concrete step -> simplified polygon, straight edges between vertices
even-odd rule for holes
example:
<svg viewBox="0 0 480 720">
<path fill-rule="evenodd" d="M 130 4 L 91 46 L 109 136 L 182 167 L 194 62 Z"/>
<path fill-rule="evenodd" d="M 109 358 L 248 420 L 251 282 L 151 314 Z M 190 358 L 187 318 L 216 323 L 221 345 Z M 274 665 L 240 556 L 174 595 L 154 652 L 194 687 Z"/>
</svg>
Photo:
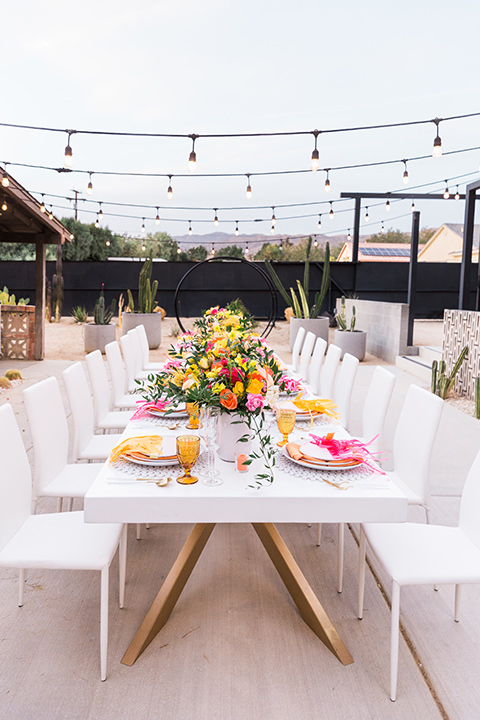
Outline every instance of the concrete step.
<svg viewBox="0 0 480 720">
<path fill-rule="evenodd" d="M 419 357 L 420 357 L 431 364 L 434 360 L 440 361 L 442 357 L 442 348 L 438 346 L 419 346 Z"/>
<path fill-rule="evenodd" d="M 421 379 L 426 385 L 430 385 L 431 379 L 431 363 L 420 356 L 404 355 L 406 356 L 397 356 L 395 365 L 405 371 Z"/>
</svg>

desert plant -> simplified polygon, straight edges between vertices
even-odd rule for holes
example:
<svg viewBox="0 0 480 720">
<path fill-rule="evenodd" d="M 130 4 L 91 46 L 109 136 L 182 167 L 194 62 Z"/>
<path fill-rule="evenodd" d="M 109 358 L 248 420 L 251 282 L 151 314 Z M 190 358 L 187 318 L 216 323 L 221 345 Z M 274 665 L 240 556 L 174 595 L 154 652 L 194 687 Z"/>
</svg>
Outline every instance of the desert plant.
<svg viewBox="0 0 480 720">
<path fill-rule="evenodd" d="M 156 279 L 151 285 L 151 277 L 153 265 L 152 258 L 152 250 L 148 259 L 147 258 L 140 272 L 139 277 L 138 304 L 138 308 L 137 312 L 142 313 L 150 313 L 154 312 L 156 303 L 155 299 L 158 288 L 158 282 Z M 128 298 L 128 305 L 130 312 L 134 313 L 135 311 L 133 296 L 130 290 L 127 290 Z"/>
<path fill-rule="evenodd" d="M 256 321 L 247 308 L 241 298 L 236 298 L 235 300 L 231 301 L 226 305 L 226 309 L 236 314 L 240 314 L 247 318 L 250 321 L 252 329 L 258 326 L 258 321 Z"/>
<path fill-rule="evenodd" d="M 5 389 L 9 389 L 13 386 L 8 378 L 3 376 L 4 377 L 0 377 L 0 389 L 7 390 Z"/>
<path fill-rule="evenodd" d="M 15 294 L 9 294 L 8 288 L 4 285 L 3 291 L 0 292 L 0 305 L 28 305 L 30 298 L 20 298 L 17 303 Z"/>
<path fill-rule="evenodd" d="M 64 283 L 63 276 L 59 274 L 54 274 L 52 281 L 52 304 L 54 321 L 58 323 L 61 321 L 61 317 L 63 305 L 64 289 Z"/>
<path fill-rule="evenodd" d="M 336 314 L 335 317 L 339 326 L 342 331 L 353 332 L 355 331 L 356 319 L 356 309 L 354 305 L 352 308 L 352 315 L 349 328 L 347 325 L 346 310 L 346 305 L 345 296 L 342 296 L 341 301 L 341 308 L 340 313 Z"/>
<path fill-rule="evenodd" d="M 443 399 L 447 397 L 448 393 L 452 388 L 455 381 L 455 377 L 459 370 L 463 362 L 468 355 L 468 346 L 465 346 L 460 353 L 449 376 L 445 374 L 446 366 L 444 359 L 438 362 L 434 361 L 432 365 L 431 391 Z"/>
<path fill-rule="evenodd" d="M 316 293 L 313 306 L 309 308 L 308 302 L 310 286 L 310 255 L 312 242 L 312 238 L 310 237 L 307 244 L 306 256 L 304 270 L 304 277 L 303 286 L 297 278 L 297 284 L 298 298 L 296 291 L 290 287 L 290 296 L 268 259 L 265 262 L 267 269 L 272 279 L 288 306 L 292 307 L 295 318 L 317 318 L 320 314 L 329 287 L 330 271 L 330 255 L 329 242 L 326 243 L 325 252 L 325 257 L 322 280 L 320 291 Z"/>
<path fill-rule="evenodd" d="M 22 376 L 21 372 L 17 369 L 10 369 L 12 370 L 8 370 L 5 374 L 5 377 L 10 381 L 23 379 Z"/>
<path fill-rule="evenodd" d="M 82 324 L 88 321 L 88 314 L 85 306 L 79 306 L 73 306 L 71 314 L 77 324 Z"/>
<path fill-rule="evenodd" d="M 475 380 L 474 388 L 475 400 L 475 417 L 480 420 L 480 377 L 476 377 Z"/>
<path fill-rule="evenodd" d="M 94 314 L 94 325 L 108 325 L 110 322 L 115 312 L 116 308 L 116 300 L 113 298 L 109 309 L 106 309 L 105 304 L 105 300 L 104 296 L 103 285 L 102 286 L 102 290 L 99 297 L 95 303 Z"/>
</svg>

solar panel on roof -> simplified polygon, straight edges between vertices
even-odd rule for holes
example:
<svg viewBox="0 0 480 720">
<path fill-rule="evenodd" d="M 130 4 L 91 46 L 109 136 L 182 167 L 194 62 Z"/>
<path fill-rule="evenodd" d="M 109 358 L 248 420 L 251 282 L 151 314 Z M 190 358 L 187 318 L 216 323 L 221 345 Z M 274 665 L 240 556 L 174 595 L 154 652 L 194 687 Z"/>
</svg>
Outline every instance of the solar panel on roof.
<svg viewBox="0 0 480 720">
<path fill-rule="evenodd" d="M 410 250 L 406 248 L 360 248 L 361 254 L 365 256 L 378 256 L 403 257 L 408 257 L 410 254 Z"/>
</svg>

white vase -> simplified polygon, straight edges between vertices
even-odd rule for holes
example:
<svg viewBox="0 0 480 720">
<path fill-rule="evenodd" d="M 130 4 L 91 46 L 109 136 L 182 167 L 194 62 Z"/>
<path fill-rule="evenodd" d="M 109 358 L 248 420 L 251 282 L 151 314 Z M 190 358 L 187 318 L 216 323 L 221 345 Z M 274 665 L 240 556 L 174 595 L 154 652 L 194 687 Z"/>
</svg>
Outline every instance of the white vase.
<svg viewBox="0 0 480 720">
<path fill-rule="evenodd" d="M 134 328 L 143 323 L 146 332 L 149 345 L 149 349 L 157 349 L 161 343 L 161 334 L 162 316 L 160 312 L 148 313 L 138 313 L 122 312 L 122 335 L 126 334 L 129 330 Z"/>
<path fill-rule="evenodd" d="M 244 442 L 239 442 L 240 438 L 247 434 L 250 435 L 250 430 L 247 423 L 243 420 L 241 416 L 235 413 L 221 413 L 218 420 L 217 431 L 217 438 L 218 446 L 217 453 L 220 458 L 228 462 L 234 462 L 236 452 L 240 447 L 244 453 L 248 455 L 250 451 L 251 440 Z"/>
<path fill-rule="evenodd" d="M 93 323 L 88 323 L 83 326 L 84 342 L 84 349 L 86 353 L 89 353 L 99 349 L 102 354 L 105 354 L 105 345 L 116 340 L 116 325 L 112 323 L 105 325 L 97 325 Z"/>
<path fill-rule="evenodd" d="M 313 332 L 316 336 L 322 338 L 328 342 L 329 322 L 329 318 L 324 316 L 316 318 L 308 318 L 310 319 L 292 317 L 289 324 L 290 334 L 290 350 L 292 350 L 297 333 L 300 327 L 304 328 L 306 332 Z"/>
</svg>

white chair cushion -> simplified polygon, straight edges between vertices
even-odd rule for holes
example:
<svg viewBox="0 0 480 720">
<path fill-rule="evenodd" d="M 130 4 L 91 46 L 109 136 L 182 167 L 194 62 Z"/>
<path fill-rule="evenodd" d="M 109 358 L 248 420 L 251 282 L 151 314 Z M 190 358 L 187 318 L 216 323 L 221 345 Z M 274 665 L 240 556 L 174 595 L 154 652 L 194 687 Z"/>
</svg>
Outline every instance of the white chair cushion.
<svg viewBox="0 0 480 720">
<path fill-rule="evenodd" d="M 86 447 L 79 455 L 79 459 L 88 459 L 102 461 L 106 460 L 110 454 L 111 450 L 118 444 L 118 435 L 96 435 L 91 438 Z"/>
<path fill-rule="evenodd" d="M 123 430 L 126 426 L 130 420 L 132 415 L 132 411 L 120 411 L 116 412 L 108 412 L 100 422 L 99 421 L 98 427 L 101 429 L 114 429 Z"/>
<path fill-rule="evenodd" d="M 42 491 L 42 496 L 57 497 L 84 497 L 87 491 L 90 487 L 100 471 L 102 467 L 100 463 L 94 464 L 81 463 L 66 465 L 63 469 Z"/>
</svg>

